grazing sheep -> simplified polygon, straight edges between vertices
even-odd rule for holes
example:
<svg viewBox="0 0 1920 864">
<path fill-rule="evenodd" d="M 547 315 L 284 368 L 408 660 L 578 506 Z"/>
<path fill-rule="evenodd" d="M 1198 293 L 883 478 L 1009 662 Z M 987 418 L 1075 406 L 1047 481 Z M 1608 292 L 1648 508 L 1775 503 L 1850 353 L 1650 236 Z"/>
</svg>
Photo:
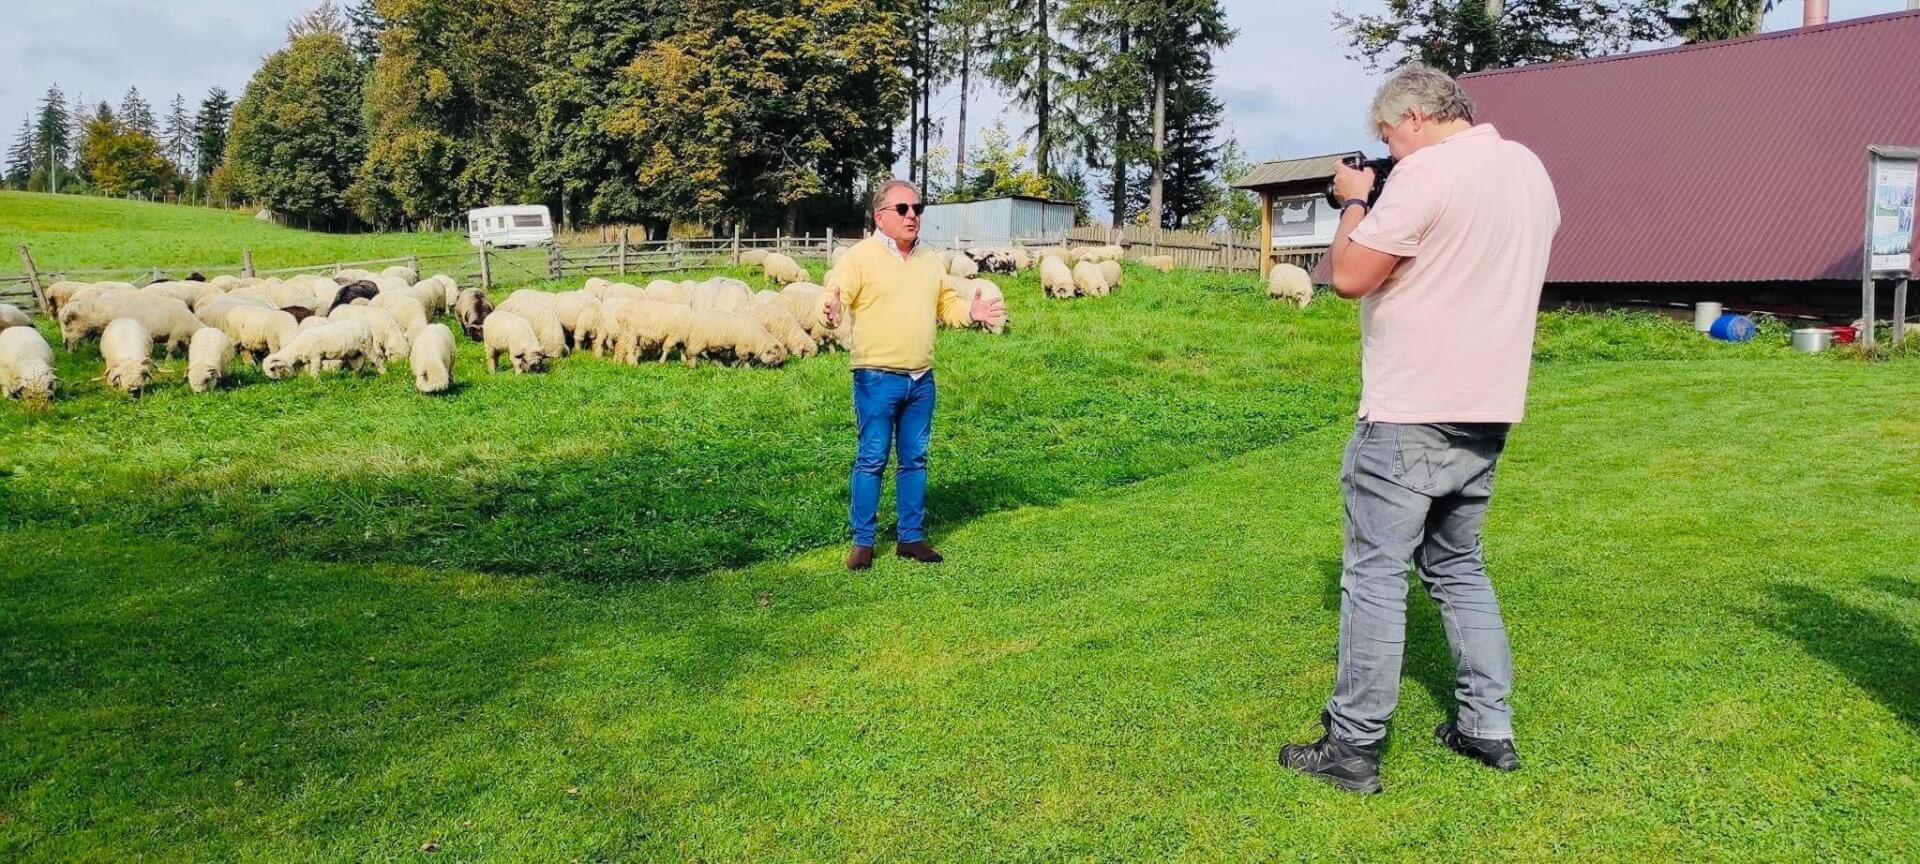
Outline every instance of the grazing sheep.
<svg viewBox="0 0 1920 864">
<path fill-rule="evenodd" d="M 190 342 L 188 356 L 187 380 L 193 393 L 205 393 L 217 387 L 225 377 L 228 368 L 235 356 L 233 342 L 225 333 L 215 327 L 206 327 L 195 333 Z"/>
<path fill-rule="evenodd" d="M 551 301 L 552 294 L 531 289 L 523 289 L 512 294 L 498 307 L 498 311 L 509 312 L 522 318 L 532 326 L 541 346 L 544 356 L 551 359 L 565 356 L 567 352 L 567 342 L 564 329 Z"/>
<path fill-rule="evenodd" d="M 1150 256 L 1142 259 L 1142 263 L 1164 274 L 1170 274 L 1174 266 L 1174 260 L 1172 256 L 1163 254 Z"/>
<path fill-rule="evenodd" d="M 363 280 L 354 280 L 341 285 L 338 289 L 331 305 L 335 306 L 348 305 L 357 300 L 370 301 L 379 295 L 379 287 L 372 282 Z"/>
<path fill-rule="evenodd" d="M 444 324 L 434 323 L 422 330 L 415 339 L 409 359 L 416 391 L 426 394 L 435 394 L 447 391 L 452 383 L 454 340 L 451 330 Z"/>
<path fill-rule="evenodd" d="M 961 279 L 971 279 L 978 275 L 980 271 L 978 264 L 967 254 L 957 254 L 952 256 L 947 267 L 948 274 Z"/>
<path fill-rule="evenodd" d="M 75 294 L 83 289 L 91 287 L 93 283 L 63 280 L 54 282 L 45 292 L 53 314 L 57 317 L 59 313 Z"/>
<path fill-rule="evenodd" d="M 689 306 L 697 311 L 702 310 L 710 311 L 715 309 L 718 298 L 718 288 L 709 282 L 701 282 L 685 287 Z"/>
<path fill-rule="evenodd" d="M 148 331 L 138 320 L 131 318 L 115 318 L 106 325 L 101 337 L 100 346 L 105 368 L 104 379 L 110 385 L 130 395 L 138 394 L 150 385 L 153 367 L 151 354 L 154 340 Z"/>
<path fill-rule="evenodd" d="M 776 298 L 817 343 L 824 342 L 829 329 L 819 312 L 825 291 L 823 287 L 809 283 L 796 283 L 781 290 Z"/>
<path fill-rule="evenodd" d="M 508 311 L 497 310 L 488 315 L 483 324 L 483 344 L 486 354 L 489 373 L 497 371 L 496 360 L 502 356 L 508 357 L 514 373 L 521 374 L 539 371 L 546 362 L 547 358 L 531 324 L 525 319 Z"/>
<path fill-rule="evenodd" d="M 418 283 L 420 279 L 416 270 L 405 266 L 395 265 L 384 268 L 379 275 L 400 279 L 410 284 Z"/>
<path fill-rule="evenodd" d="M 786 360 L 787 352 L 785 346 L 756 321 L 750 318 L 729 313 L 709 311 L 694 311 L 685 349 L 686 364 L 689 368 L 696 367 L 699 356 L 706 356 L 719 361 L 733 361 L 744 364 L 754 360 L 766 366 L 778 366 Z"/>
<path fill-rule="evenodd" d="M 428 308 L 417 295 L 412 293 L 385 293 L 371 301 L 370 307 L 387 310 L 400 324 L 410 340 L 429 324 Z"/>
<path fill-rule="evenodd" d="M 596 299 L 603 300 L 608 296 L 608 288 L 614 283 L 599 277 L 589 277 L 585 282 L 583 289 L 593 295 Z"/>
<path fill-rule="evenodd" d="M 740 259 L 742 265 L 751 266 L 761 266 L 772 253 L 768 250 L 762 249 L 750 249 L 741 253 Z"/>
<path fill-rule="evenodd" d="M 251 362 L 279 350 L 292 339 L 299 329 L 299 322 L 291 313 L 276 309 L 261 309 L 249 306 L 234 308 L 223 317 L 220 328 L 229 338 L 234 349 Z"/>
<path fill-rule="evenodd" d="M 120 291 L 79 297 L 62 310 L 60 321 L 64 341 L 70 350 L 82 341 L 99 333 L 115 318 L 131 318 L 139 321 L 146 332 L 163 345 L 168 356 L 185 348 L 193 333 L 205 325 L 190 312 L 186 304 L 170 297 Z"/>
<path fill-rule="evenodd" d="M 376 275 L 370 271 L 357 268 L 345 268 L 338 271 L 334 277 L 336 281 L 345 284 L 349 282 L 366 280 Z"/>
<path fill-rule="evenodd" d="M 315 310 L 311 308 L 298 306 L 283 307 L 279 310 L 292 315 L 297 323 L 315 315 Z"/>
<path fill-rule="evenodd" d="M 1016 271 L 1024 271 L 1036 265 L 1036 258 L 1022 247 L 1016 246 L 1008 253 Z"/>
<path fill-rule="evenodd" d="M 1078 293 L 1083 296 L 1096 297 L 1106 296 L 1110 289 L 1099 266 L 1092 261 L 1082 261 L 1074 265 L 1072 272 L 1073 282 Z"/>
<path fill-rule="evenodd" d="M 987 298 L 989 300 L 1000 300 L 1004 305 L 1004 295 L 998 285 L 990 281 L 982 279 L 974 279 L 972 283 L 974 296 Z M 977 326 L 995 335 L 999 335 L 1005 332 L 1008 322 L 1004 316 L 997 322 L 977 322 Z"/>
<path fill-rule="evenodd" d="M 412 341 L 403 324 L 388 308 L 369 306 L 346 306 L 335 309 L 331 316 L 331 320 L 356 322 L 368 328 L 374 347 L 373 353 L 381 364 L 409 356 Z"/>
<path fill-rule="evenodd" d="M 1057 299 L 1064 299 L 1076 296 L 1079 292 L 1076 284 L 1075 275 L 1061 256 L 1047 255 L 1042 258 L 1040 265 L 1040 276 L 1043 289 L 1046 296 Z"/>
<path fill-rule="evenodd" d="M 580 318 L 590 309 L 598 310 L 599 302 L 590 292 L 579 290 L 556 293 L 551 305 L 562 326 L 570 344 L 577 344 Z"/>
<path fill-rule="evenodd" d="M 603 313 L 610 321 L 604 327 L 611 332 L 610 344 L 616 362 L 637 364 L 643 355 L 656 354 L 663 364 L 674 348 L 681 347 L 685 353 L 695 312 L 691 307 L 658 301 L 621 298 L 617 301 L 610 301 Z"/>
<path fill-rule="evenodd" d="M 44 402 L 52 400 L 58 385 L 51 348 L 37 329 L 30 327 L 0 329 L 0 397 Z"/>
<path fill-rule="evenodd" d="M 1124 250 L 1120 245 L 1108 245 L 1076 248 L 1070 251 L 1075 262 L 1085 261 L 1096 263 L 1109 260 L 1119 260 L 1124 257 Z"/>
<path fill-rule="evenodd" d="M 263 361 L 262 372 L 272 380 L 285 380 L 304 366 L 314 379 L 327 371 L 349 370 L 360 373 L 370 361 L 378 371 L 384 372 L 384 361 L 378 357 L 371 332 L 365 325 L 357 321 L 329 319 L 327 324 L 298 332 L 293 340 Z"/>
<path fill-rule="evenodd" d="M 298 327 L 296 333 L 305 331 L 317 327 L 324 326 L 332 322 L 332 318 L 325 318 L 318 316 L 314 316 L 300 322 Z"/>
<path fill-rule="evenodd" d="M 197 282 L 164 281 L 152 283 L 140 289 L 141 293 L 170 297 L 180 300 L 190 307 L 209 294 L 223 293 L 206 284 Z"/>
<path fill-rule="evenodd" d="M 789 284 L 807 281 L 811 278 L 805 269 L 791 258 L 783 254 L 772 253 L 761 263 L 767 279 L 780 284 Z"/>
<path fill-rule="evenodd" d="M 212 278 L 209 282 L 210 285 L 220 291 L 227 292 L 241 286 L 241 279 L 235 276 L 223 274 Z"/>
<path fill-rule="evenodd" d="M 790 356 L 803 358 L 817 355 L 819 344 L 784 305 L 754 303 L 750 302 L 741 307 L 737 314 L 753 319 L 774 338 L 780 341 Z"/>
<path fill-rule="evenodd" d="M 468 338 L 478 342 L 482 336 L 482 325 L 486 317 L 494 308 L 491 299 L 486 292 L 478 288 L 469 288 L 460 292 L 454 306 L 454 314 Z"/>
<path fill-rule="evenodd" d="M 1111 259 L 1106 259 L 1096 263 L 1097 270 L 1099 269 L 1109 288 L 1116 288 L 1121 285 L 1123 274 L 1123 268 L 1119 261 Z"/>
<path fill-rule="evenodd" d="M 574 328 L 571 332 L 573 343 L 573 350 L 577 352 L 593 350 L 596 356 L 602 356 L 601 343 L 608 337 L 603 325 L 602 311 L 604 307 L 599 303 L 592 303 L 581 310 L 575 320 Z"/>
<path fill-rule="evenodd" d="M 419 282 L 412 286 L 430 315 L 436 316 L 450 310 L 457 299 L 460 290 L 457 282 L 444 274 L 437 274 Z"/>
<path fill-rule="evenodd" d="M 31 327 L 32 323 L 29 317 L 17 307 L 10 304 L 0 304 L 0 330 L 18 327 Z"/>
<path fill-rule="evenodd" d="M 830 252 L 828 260 L 829 268 L 836 267 L 841 261 L 851 250 L 853 246 L 836 244 L 834 248 Z"/>
<path fill-rule="evenodd" d="M 681 305 L 692 305 L 692 293 L 687 286 L 678 283 L 665 280 L 653 280 L 646 287 L 642 295 L 636 299 L 645 299 Z"/>
<path fill-rule="evenodd" d="M 226 295 L 210 295 L 195 306 L 194 313 L 204 324 L 225 330 L 225 319 L 230 312 L 238 308 L 275 309 L 269 301 L 259 297 Z"/>
<path fill-rule="evenodd" d="M 1273 266 L 1267 281 L 1267 296 L 1272 299 L 1290 300 L 1300 308 L 1304 308 L 1311 302 L 1313 295 L 1313 286 L 1310 274 L 1305 270 L 1295 265 L 1287 263 L 1278 263 Z"/>
<path fill-rule="evenodd" d="M 606 287 L 606 293 L 603 302 L 608 299 L 618 298 L 635 299 L 646 299 L 647 293 L 642 289 L 628 283 L 612 283 Z"/>
</svg>

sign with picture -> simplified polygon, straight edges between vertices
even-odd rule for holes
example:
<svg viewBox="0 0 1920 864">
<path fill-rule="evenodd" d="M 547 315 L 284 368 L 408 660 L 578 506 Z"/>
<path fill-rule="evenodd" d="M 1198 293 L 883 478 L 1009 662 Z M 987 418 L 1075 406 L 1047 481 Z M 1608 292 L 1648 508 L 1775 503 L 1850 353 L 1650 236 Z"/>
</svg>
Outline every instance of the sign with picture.
<svg viewBox="0 0 1920 864">
<path fill-rule="evenodd" d="M 1314 235 L 1317 228 L 1319 195 L 1297 198 L 1284 199 L 1274 202 L 1273 232 L 1275 237 L 1302 237 Z"/>
<path fill-rule="evenodd" d="M 1920 161 L 1877 151 L 1873 155 L 1872 192 L 1868 218 L 1869 271 L 1874 274 L 1902 274 L 1910 272 L 1912 267 L 1916 189 L 1916 182 L 1920 180 Z"/>
</svg>

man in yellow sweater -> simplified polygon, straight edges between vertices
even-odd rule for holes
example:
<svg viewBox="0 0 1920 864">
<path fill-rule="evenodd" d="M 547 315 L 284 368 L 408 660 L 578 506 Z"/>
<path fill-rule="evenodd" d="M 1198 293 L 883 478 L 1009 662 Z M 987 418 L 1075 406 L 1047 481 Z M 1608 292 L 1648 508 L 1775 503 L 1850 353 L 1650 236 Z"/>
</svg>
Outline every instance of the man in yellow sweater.
<svg viewBox="0 0 1920 864">
<path fill-rule="evenodd" d="M 881 185 L 871 200 L 877 233 L 855 245 L 826 278 L 823 312 L 829 324 L 837 328 L 844 317 L 849 323 L 858 446 L 852 473 L 850 519 L 854 545 L 846 564 L 850 570 L 867 570 L 873 562 L 878 505 L 890 449 L 897 455 L 896 494 L 898 556 L 924 563 L 939 563 L 943 558 L 926 542 L 924 528 L 927 453 L 935 404 L 935 383 L 932 361 L 937 323 L 963 328 L 978 322 L 1005 322 L 1004 301 L 979 299 L 969 304 L 953 290 L 937 252 L 917 243 L 924 206 L 913 184 L 893 179 Z"/>
</svg>

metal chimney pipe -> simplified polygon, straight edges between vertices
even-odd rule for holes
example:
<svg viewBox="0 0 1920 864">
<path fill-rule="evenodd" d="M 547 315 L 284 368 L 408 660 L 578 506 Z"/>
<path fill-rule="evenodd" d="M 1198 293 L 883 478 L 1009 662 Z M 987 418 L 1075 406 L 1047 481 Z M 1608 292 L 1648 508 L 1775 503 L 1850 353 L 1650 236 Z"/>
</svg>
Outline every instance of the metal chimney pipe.
<svg viewBox="0 0 1920 864">
<path fill-rule="evenodd" d="M 1810 27 L 1822 25 L 1828 23 L 1828 0 L 1804 0 L 1803 26 Z"/>
</svg>

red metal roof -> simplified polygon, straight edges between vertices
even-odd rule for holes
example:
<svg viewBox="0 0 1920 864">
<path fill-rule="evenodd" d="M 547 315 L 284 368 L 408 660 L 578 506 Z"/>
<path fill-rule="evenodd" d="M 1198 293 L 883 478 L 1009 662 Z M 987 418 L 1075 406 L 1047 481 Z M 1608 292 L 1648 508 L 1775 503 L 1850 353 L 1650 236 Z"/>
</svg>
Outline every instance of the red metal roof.
<svg viewBox="0 0 1920 864">
<path fill-rule="evenodd" d="M 1477 120 L 1496 124 L 1504 137 L 1527 145 L 1539 155 L 1554 180 L 1563 216 L 1548 275 L 1549 282 L 1692 282 L 1859 279 L 1863 241 L 1869 145 L 1920 146 L 1920 12 L 1903 12 L 1716 43 L 1474 74 L 1460 79 L 1477 103 Z"/>
</svg>

